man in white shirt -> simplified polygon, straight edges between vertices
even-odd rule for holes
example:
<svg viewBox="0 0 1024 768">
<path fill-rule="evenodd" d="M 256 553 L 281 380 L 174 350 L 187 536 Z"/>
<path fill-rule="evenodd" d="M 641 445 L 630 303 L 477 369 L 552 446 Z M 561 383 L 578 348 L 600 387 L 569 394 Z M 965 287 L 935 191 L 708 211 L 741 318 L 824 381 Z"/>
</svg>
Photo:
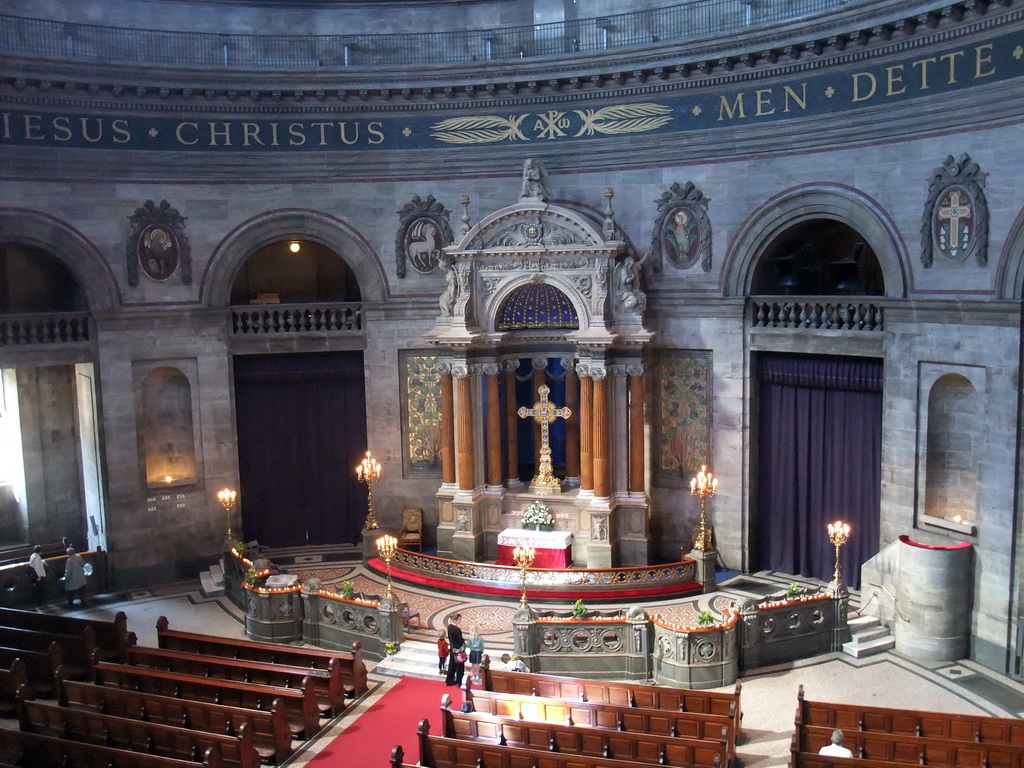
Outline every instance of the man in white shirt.
<svg viewBox="0 0 1024 768">
<path fill-rule="evenodd" d="M 44 559 L 41 554 L 41 546 L 36 544 L 29 560 L 29 565 L 34 581 L 37 600 L 41 601 L 45 593 L 44 581 L 47 575 L 47 567 Z"/>
<path fill-rule="evenodd" d="M 853 758 L 853 753 L 849 749 L 843 746 L 844 735 L 841 730 L 837 729 L 833 731 L 831 738 L 831 743 L 823 747 L 819 750 L 819 754 L 829 756 L 844 757 Z"/>
<path fill-rule="evenodd" d="M 517 657 L 511 657 L 507 652 L 501 655 L 502 668 L 506 671 L 523 672 L 528 672 L 528 669 L 522 660 Z"/>
</svg>

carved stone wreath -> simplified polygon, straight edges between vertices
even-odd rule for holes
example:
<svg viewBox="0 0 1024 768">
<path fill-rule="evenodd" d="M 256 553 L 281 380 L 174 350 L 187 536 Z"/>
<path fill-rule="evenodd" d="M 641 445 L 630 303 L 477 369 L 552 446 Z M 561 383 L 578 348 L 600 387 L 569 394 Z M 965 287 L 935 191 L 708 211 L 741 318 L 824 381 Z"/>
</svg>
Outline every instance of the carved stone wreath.
<svg viewBox="0 0 1024 768">
<path fill-rule="evenodd" d="M 664 261 L 669 261 L 675 268 L 688 269 L 700 260 L 703 272 L 710 272 L 712 264 L 712 231 L 707 209 L 710 202 L 690 181 L 682 186 L 674 182 L 657 202 L 658 214 L 653 227 L 649 260 L 655 273 L 662 271 Z"/>
<path fill-rule="evenodd" d="M 396 264 L 396 273 L 398 278 L 405 278 L 407 273 L 407 264 L 420 274 L 429 274 L 437 270 L 441 262 L 442 249 L 453 242 L 454 237 L 450 222 L 450 212 L 431 194 L 424 200 L 416 196 L 398 211 L 399 221 L 395 244 Z"/>
<path fill-rule="evenodd" d="M 184 285 L 191 285 L 192 279 L 190 245 L 184 231 L 185 218 L 164 199 L 157 205 L 151 200 L 147 200 L 128 217 L 131 225 L 126 248 L 126 263 L 129 286 L 138 287 L 140 270 L 154 281 L 163 282 L 177 272 Z"/>
<path fill-rule="evenodd" d="M 987 266 L 989 213 L 983 189 L 986 173 L 965 153 L 955 160 L 952 155 L 948 156 L 941 167 L 935 169 L 929 184 L 928 197 L 923 211 L 921 227 L 921 262 L 927 268 L 933 265 L 936 254 L 942 256 L 949 262 L 963 262 L 973 253 L 979 266 Z"/>
</svg>

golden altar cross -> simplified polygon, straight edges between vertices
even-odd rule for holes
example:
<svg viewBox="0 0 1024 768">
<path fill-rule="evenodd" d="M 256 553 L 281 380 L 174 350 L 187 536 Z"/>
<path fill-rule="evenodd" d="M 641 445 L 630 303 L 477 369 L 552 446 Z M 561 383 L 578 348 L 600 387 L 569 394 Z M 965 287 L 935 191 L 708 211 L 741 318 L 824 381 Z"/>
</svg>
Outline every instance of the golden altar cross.
<svg viewBox="0 0 1024 768">
<path fill-rule="evenodd" d="M 572 415 L 571 409 L 565 407 L 557 408 L 548 399 L 550 388 L 542 384 L 538 389 L 539 399 L 532 408 L 520 407 L 518 411 L 518 417 L 523 418 L 533 417 L 541 426 L 541 445 L 539 453 L 539 464 L 538 471 L 531 483 L 531 490 L 552 492 L 561 488 L 560 479 L 552 475 L 551 452 L 549 434 L 549 424 L 559 417 L 567 419 Z"/>
</svg>

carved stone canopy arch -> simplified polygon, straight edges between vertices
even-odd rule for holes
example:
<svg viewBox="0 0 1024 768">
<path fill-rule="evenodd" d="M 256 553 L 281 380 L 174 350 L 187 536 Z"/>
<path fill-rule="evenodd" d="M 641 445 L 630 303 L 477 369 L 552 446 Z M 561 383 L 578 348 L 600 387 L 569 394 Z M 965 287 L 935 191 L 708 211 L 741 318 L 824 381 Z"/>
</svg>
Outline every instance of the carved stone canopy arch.
<svg viewBox="0 0 1024 768">
<path fill-rule="evenodd" d="M 585 338 L 603 338 L 610 344 L 615 338 L 638 334 L 648 338 L 642 322 L 647 299 L 640 286 L 640 273 L 621 239 L 606 239 L 604 221 L 565 207 L 528 199 L 494 212 L 460 234 L 453 245 L 445 249 L 445 290 L 439 301 L 441 316 L 429 336 L 441 343 L 502 335 L 496 321 L 506 300 L 525 285 L 543 283 L 561 292 L 572 304 L 579 321 L 578 329 L 565 334 Z"/>
</svg>

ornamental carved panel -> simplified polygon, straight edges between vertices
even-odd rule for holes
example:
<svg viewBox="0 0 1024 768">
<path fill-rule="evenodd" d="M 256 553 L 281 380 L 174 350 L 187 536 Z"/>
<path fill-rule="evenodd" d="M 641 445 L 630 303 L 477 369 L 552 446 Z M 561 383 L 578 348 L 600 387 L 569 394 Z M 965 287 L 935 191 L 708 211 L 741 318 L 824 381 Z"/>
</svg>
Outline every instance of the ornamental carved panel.
<svg viewBox="0 0 1024 768">
<path fill-rule="evenodd" d="M 989 213 L 983 189 L 986 173 L 965 153 L 955 160 L 952 155 L 948 156 L 941 167 L 935 169 L 929 184 L 929 190 L 921 224 L 922 264 L 927 268 L 933 266 L 937 259 L 942 263 L 961 263 L 973 256 L 979 266 L 987 266 Z"/>
</svg>

